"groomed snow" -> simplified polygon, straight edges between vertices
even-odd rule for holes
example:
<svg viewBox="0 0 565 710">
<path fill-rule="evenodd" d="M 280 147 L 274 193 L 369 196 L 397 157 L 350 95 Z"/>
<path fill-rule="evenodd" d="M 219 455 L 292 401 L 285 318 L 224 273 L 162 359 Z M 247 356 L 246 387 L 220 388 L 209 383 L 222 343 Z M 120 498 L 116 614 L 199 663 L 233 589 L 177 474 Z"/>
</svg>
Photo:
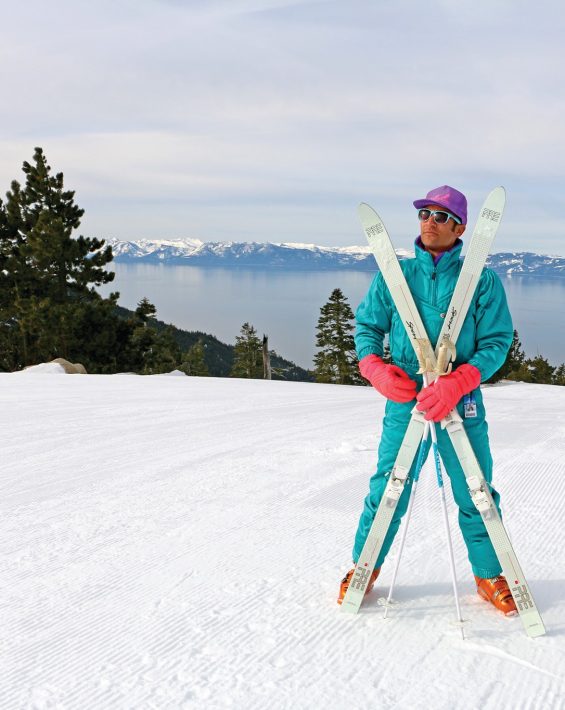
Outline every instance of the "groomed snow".
<svg viewBox="0 0 565 710">
<path fill-rule="evenodd" d="M 518 619 L 505 618 L 477 597 L 456 523 L 456 513 L 448 492 L 466 640 L 456 625 L 438 494 L 430 468 L 422 476 L 392 608 L 383 622 L 381 601 L 392 574 L 392 559 L 385 564 L 379 582 L 357 617 L 341 614 L 335 600 L 340 579 L 350 565 L 350 549 L 367 484 L 374 466 L 384 402 L 372 389 L 309 384 L 179 377 L 60 376 L 44 373 L 0 374 L 1 418 L 1 650 L 0 707 L 10 709 L 173 708 L 414 709 L 556 709 L 565 707 L 565 557 L 563 553 L 563 498 L 565 490 L 565 388 L 514 384 L 485 388 L 497 486 L 501 492 L 506 524 L 548 630 L 547 636 L 528 640 Z"/>
</svg>

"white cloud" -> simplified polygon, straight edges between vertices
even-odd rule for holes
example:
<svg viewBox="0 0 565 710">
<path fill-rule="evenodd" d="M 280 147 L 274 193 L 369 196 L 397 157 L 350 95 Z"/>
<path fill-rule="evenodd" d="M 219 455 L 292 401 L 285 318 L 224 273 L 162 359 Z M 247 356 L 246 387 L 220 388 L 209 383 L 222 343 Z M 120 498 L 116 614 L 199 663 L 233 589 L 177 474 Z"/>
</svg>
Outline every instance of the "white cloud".
<svg viewBox="0 0 565 710">
<path fill-rule="evenodd" d="M 476 206 L 491 186 L 504 183 L 524 211 L 513 225 L 513 241 L 527 241 L 533 229 L 544 234 L 537 247 L 552 251 L 562 232 L 563 136 L 563 11 L 557 3 L 463 2 L 431 2 L 423 13 L 419 2 L 375 3 L 368 0 L 305 2 L 242 0 L 195 2 L 43 3 L 35 0 L 9 9 L 0 32 L 0 70 L 5 100 L 0 107 L 0 190 L 20 174 L 21 161 L 31 158 L 34 145 L 42 145 L 54 170 L 62 170 L 86 210 L 85 228 L 130 237 L 132 228 L 143 230 L 142 236 L 191 235 L 210 239 L 227 237 L 232 229 L 253 238 L 293 239 L 331 243 L 353 243 L 359 239 L 352 213 L 357 200 L 371 199 L 394 219 L 408 239 L 413 230 L 412 195 L 448 181 L 466 190 Z M 540 200 L 544 210 L 534 218 Z"/>
</svg>

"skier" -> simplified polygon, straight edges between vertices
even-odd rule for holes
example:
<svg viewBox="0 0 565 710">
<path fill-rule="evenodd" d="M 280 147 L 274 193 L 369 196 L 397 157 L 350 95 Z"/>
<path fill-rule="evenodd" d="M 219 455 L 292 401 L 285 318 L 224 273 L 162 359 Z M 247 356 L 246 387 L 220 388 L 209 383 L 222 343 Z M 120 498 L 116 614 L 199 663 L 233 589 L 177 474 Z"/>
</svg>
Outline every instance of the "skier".
<svg viewBox="0 0 565 710">
<path fill-rule="evenodd" d="M 485 267 L 457 342 L 457 350 L 452 372 L 439 378 L 436 383 L 423 388 L 418 361 L 382 275 L 376 275 L 365 298 L 357 310 L 355 340 L 361 374 L 387 399 L 376 472 L 372 477 L 355 538 L 353 559 L 356 564 L 369 531 L 395 461 L 415 403 L 427 420 L 439 422 L 456 406 L 464 421 L 464 426 L 485 478 L 490 485 L 492 478 L 492 463 L 480 383 L 493 375 L 503 363 L 512 341 L 513 329 L 502 283 L 495 273 Z M 435 346 L 462 264 L 460 256 L 467 219 L 467 201 L 463 193 L 445 184 L 430 191 L 424 199 L 414 201 L 420 223 L 420 234 L 415 243 L 415 258 L 401 261 L 401 266 L 431 341 Z M 438 447 L 459 509 L 459 523 L 467 548 L 479 595 L 507 615 L 517 614 L 516 606 L 480 514 L 471 499 L 463 471 L 447 433 L 437 426 Z M 414 462 L 370 579 L 367 592 L 372 589 L 408 505 L 415 464 Z M 342 602 L 354 572 L 353 567 L 341 582 L 338 603 Z M 392 365 L 382 361 L 384 334 L 388 336 Z M 499 494 L 490 486 L 494 501 L 499 509 Z"/>
</svg>

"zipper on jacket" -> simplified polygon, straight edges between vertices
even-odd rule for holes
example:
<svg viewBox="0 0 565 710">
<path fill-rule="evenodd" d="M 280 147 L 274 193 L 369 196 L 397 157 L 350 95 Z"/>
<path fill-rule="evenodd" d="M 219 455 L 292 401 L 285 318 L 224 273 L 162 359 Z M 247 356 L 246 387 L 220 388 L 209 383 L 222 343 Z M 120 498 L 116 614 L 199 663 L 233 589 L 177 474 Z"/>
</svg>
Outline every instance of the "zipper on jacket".
<svg viewBox="0 0 565 710">
<path fill-rule="evenodd" d="M 437 292 L 436 283 L 437 270 L 435 266 L 431 276 L 432 283 L 431 288 L 431 304 L 435 306 L 436 304 L 436 290 Z"/>
</svg>

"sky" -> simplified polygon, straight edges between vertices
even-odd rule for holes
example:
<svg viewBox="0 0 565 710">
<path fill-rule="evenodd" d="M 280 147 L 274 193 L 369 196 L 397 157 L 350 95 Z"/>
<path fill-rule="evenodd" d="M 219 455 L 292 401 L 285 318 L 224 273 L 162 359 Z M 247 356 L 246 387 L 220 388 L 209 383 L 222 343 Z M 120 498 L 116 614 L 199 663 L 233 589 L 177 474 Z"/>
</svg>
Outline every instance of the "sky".
<svg viewBox="0 0 565 710">
<path fill-rule="evenodd" d="M 365 244 L 356 213 L 357 203 L 367 201 L 380 212 L 398 247 L 410 247 L 419 229 L 412 203 L 434 187 L 449 183 L 467 194 L 472 224 L 488 191 L 503 184 L 509 196 L 495 250 L 565 254 L 565 147 L 564 8 L 558 1 L 488 0 L 388 0 L 100 0 L 95 3 L 78 0 L 30 0 L 5 7 L 0 28 L 0 78 L 4 92 L 0 110 L 0 193 L 3 197 L 13 179 L 23 181 L 22 164 L 41 145 L 54 172 L 64 172 L 66 188 L 76 190 L 76 201 L 85 211 L 80 232 L 88 236 L 122 238 L 197 238 L 206 241 L 289 241 L 333 246 Z"/>
</svg>

